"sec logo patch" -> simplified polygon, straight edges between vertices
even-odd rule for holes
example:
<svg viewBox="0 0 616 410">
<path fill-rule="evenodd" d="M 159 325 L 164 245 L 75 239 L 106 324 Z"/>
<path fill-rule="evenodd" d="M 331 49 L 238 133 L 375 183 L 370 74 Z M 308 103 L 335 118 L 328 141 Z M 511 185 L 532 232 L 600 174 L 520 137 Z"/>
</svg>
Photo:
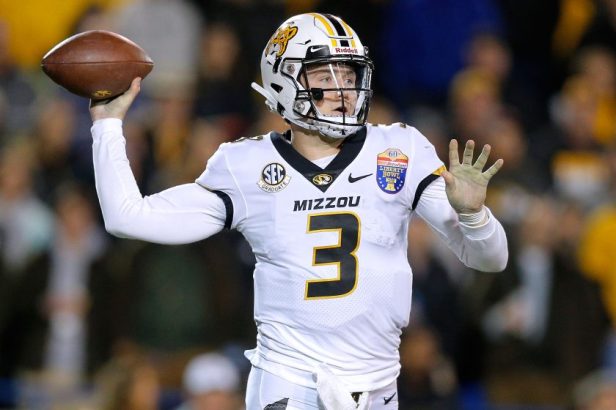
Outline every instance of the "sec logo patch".
<svg viewBox="0 0 616 410">
<path fill-rule="evenodd" d="M 272 193 L 278 192 L 283 189 L 289 184 L 291 177 L 288 175 L 284 166 L 278 163 L 270 163 L 265 166 L 262 171 L 261 178 L 256 184 L 264 191 Z"/>
<path fill-rule="evenodd" d="M 383 152 L 378 154 L 377 159 L 377 184 L 382 191 L 389 194 L 394 194 L 400 191 L 404 185 L 408 166 L 408 158 L 399 148 L 389 148 Z"/>
</svg>

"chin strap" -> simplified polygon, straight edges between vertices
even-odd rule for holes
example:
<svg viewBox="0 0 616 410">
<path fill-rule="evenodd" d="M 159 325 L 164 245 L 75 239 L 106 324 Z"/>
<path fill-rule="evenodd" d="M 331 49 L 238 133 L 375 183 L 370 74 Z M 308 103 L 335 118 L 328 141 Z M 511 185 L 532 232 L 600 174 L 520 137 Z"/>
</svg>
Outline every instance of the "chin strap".
<svg viewBox="0 0 616 410">
<path fill-rule="evenodd" d="M 265 89 L 260 85 L 255 82 L 251 82 L 251 87 L 265 98 L 265 103 L 269 110 L 275 113 L 278 113 L 277 108 L 278 103 L 268 90 Z"/>
</svg>

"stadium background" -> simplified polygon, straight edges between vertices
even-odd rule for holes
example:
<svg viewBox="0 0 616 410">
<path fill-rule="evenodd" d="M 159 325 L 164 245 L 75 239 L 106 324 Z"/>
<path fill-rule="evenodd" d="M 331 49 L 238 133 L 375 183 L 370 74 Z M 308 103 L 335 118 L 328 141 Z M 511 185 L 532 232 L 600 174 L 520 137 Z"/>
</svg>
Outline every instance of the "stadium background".
<svg viewBox="0 0 616 410">
<path fill-rule="evenodd" d="M 254 345 L 255 330 L 252 315 L 252 255 L 241 235 L 231 231 L 192 245 L 171 247 L 118 239 L 104 233 L 94 190 L 87 101 L 62 91 L 40 73 L 40 58 L 50 47 L 71 34 L 90 29 L 110 29 L 134 39 L 157 63 L 125 124 L 130 163 L 144 194 L 195 179 L 219 143 L 286 127 L 278 117 L 265 111 L 262 100 L 248 85 L 258 78 L 259 56 L 271 33 L 288 15 L 315 10 L 340 15 L 359 33 L 376 64 L 371 123 L 405 122 L 415 126 L 432 140 L 444 160 L 450 137 L 492 144 L 494 157 L 505 158 L 505 166 L 491 183 L 488 204 L 505 226 L 510 240 L 510 264 L 503 274 L 476 273 L 458 263 L 421 222 L 412 224 L 409 256 L 415 274 L 412 323 L 403 336 L 399 396 L 401 409 L 590 409 L 616 408 L 616 262 L 616 204 L 616 0 L 207 0 L 63 0 L 0 0 L 0 408 L 101 408 L 97 396 L 118 397 L 142 382 L 150 386 L 151 408 L 172 409 L 186 397 L 183 375 L 187 363 L 200 352 L 219 351 L 232 360 L 243 379 L 249 371 L 241 351 Z"/>
</svg>

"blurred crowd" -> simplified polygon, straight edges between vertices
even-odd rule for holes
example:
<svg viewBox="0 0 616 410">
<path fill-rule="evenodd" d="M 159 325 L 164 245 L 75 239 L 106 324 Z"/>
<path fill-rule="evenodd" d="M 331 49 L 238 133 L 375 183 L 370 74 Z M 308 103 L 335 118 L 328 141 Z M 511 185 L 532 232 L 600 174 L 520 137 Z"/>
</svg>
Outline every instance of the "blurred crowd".
<svg viewBox="0 0 616 410">
<path fill-rule="evenodd" d="M 39 66 L 43 54 L 62 39 L 84 30 L 105 29 L 121 33 L 141 45 L 156 63 L 124 125 L 131 165 L 144 196 L 176 184 L 194 181 L 220 143 L 287 127 L 250 88 L 250 81 L 259 81 L 259 55 L 275 28 L 290 15 L 313 10 L 339 15 L 357 30 L 376 65 L 370 123 L 407 122 L 432 140 L 444 161 L 450 137 L 489 145 L 506 162 L 489 187 L 488 204 L 505 226 L 510 244 L 510 263 L 503 274 L 480 273 L 463 267 L 420 220 L 411 222 L 408 256 L 415 275 L 411 324 L 401 339 L 400 409 L 554 409 L 599 410 L 616 408 L 616 99 L 616 0 L 132 0 L 0 1 L 0 408 L 57 409 L 150 409 L 237 410 L 243 407 L 243 390 L 250 363 L 241 354 L 253 346 L 256 332 L 252 316 L 252 252 L 241 236 L 227 231 L 207 240 L 184 246 L 164 246 L 114 238 L 105 233 L 94 189 L 88 101 L 64 92 L 41 73 Z"/>
</svg>

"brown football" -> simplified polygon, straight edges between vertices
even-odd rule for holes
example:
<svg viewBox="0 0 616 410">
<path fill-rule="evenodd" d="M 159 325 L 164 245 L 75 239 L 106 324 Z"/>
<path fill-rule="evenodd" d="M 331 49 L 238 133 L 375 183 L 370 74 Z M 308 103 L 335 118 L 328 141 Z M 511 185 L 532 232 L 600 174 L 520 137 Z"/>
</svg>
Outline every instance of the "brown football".
<svg viewBox="0 0 616 410">
<path fill-rule="evenodd" d="M 43 57 L 41 65 L 44 72 L 56 83 L 75 94 L 92 99 L 97 100 L 112 98 L 126 91 L 135 77 L 145 78 L 153 68 L 153 61 L 140 46 L 125 37 L 113 32 L 102 30 L 93 30 L 80 33 L 66 39 L 55 46 Z"/>
</svg>

